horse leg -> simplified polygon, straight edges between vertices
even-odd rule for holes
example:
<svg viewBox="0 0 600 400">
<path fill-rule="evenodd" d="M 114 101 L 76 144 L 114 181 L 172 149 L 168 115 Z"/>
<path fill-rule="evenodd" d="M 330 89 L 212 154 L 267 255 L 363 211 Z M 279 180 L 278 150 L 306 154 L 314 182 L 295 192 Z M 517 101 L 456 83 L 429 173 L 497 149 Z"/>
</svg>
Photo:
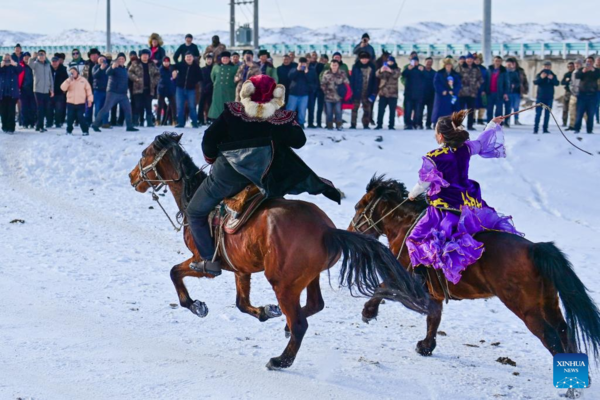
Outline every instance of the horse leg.
<svg viewBox="0 0 600 400">
<path fill-rule="evenodd" d="M 269 319 L 281 316 L 281 311 L 277 305 L 270 305 L 259 307 L 255 307 L 250 304 L 251 275 L 249 274 L 236 273 L 236 306 L 241 312 L 246 313 L 256 318 L 261 322 L 263 322 Z"/>
<path fill-rule="evenodd" d="M 368 323 L 372 320 L 377 318 L 379 307 L 384 298 L 374 297 L 365 303 L 362 312 L 362 318 L 363 322 Z"/>
<path fill-rule="evenodd" d="M 550 325 L 558 332 L 563 349 L 565 353 L 578 353 L 578 347 L 576 341 L 571 338 L 569 334 L 567 325 L 565 321 L 559 306 L 559 300 L 557 295 L 554 292 L 551 297 L 547 296 L 543 305 L 545 321 Z"/>
<path fill-rule="evenodd" d="M 304 288 L 286 287 L 274 288 L 281 308 L 287 319 L 287 324 L 291 329 L 291 336 L 287 346 L 279 357 L 271 358 L 266 367 L 271 370 L 276 370 L 290 367 L 293 363 L 300 347 L 304 336 L 308 327 L 308 322 L 302 311 L 300 304 L 300 294 Z"/>
<path fill-rule="evenodd" d="M 317 276 L 307 287 L 307 301 L 306 305 L 302 308 L 302 312 L 306 319 L 307 318 L 323 310 L 325 305 L 320 288 L 320 276 Z M 291 334 L 287 323 L 284 330 L 286 338 L 289 338 Z"/>
<path fill-rule="evenodd" d="M 196 278 L 206 277 L 207 275 L 201 272 L 192 270 L 189 266 L 194 259 L 189 259 L 182 263 L 175 266 L 171 269 L 170 275 L 177 292 L 181 306 L 187 308 L 198 317 L 203 318 L 208 314 L 208 309 L 205 303 L 199 300 L 192 300 L 189 295 L 188 291 L 182 279 L 187 276 L 198 277 Z"/>
<path fill-rule="evenodd" d="M 443 306 L 443 301 L 431 299 L 428 309 L 427 322 L 427 333 L 426 338 L 417 343 L 416 351 L 423 356 L 431 356 L 436 346 L 436 341 L 437 331 L 441 321 Z"/>
</svg>

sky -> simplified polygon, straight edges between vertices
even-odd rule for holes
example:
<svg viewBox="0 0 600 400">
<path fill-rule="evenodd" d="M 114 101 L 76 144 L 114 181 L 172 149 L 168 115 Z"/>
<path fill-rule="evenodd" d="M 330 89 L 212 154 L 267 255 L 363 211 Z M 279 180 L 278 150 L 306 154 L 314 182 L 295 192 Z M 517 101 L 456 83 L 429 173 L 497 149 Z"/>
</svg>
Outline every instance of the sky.
<svg viewBox="0 0 600 400">
<path fill-rule="evenodd" d="M 374 28 L 392 28 L 419 22 L 433 21 L 451 24 L 481 20 L 483 0 L 367 0 L 260 0 L 260 24 L 265 27 L 304 26 L 311 28 L 345 24 L 357 27 Z M 229 0 L 112 0 L 112 31 L 127 34 L 170 33 L 203 32 L 229 29 Z M 106 22 L 106 0 L 28 0 L 8 1 L 2 0 L 0 29 L 36 33 L 55 34 L 68 29 L 105 30 Z M 493 22 L 533 23 L 564 22 L 600 25 L 598 0 L 493 0 Z M 252 21 L 252 5 L 243 5 L 236 8 L 238 24 Z M 133 23 L 128 14 L 133 14 Z"/>
</svg>

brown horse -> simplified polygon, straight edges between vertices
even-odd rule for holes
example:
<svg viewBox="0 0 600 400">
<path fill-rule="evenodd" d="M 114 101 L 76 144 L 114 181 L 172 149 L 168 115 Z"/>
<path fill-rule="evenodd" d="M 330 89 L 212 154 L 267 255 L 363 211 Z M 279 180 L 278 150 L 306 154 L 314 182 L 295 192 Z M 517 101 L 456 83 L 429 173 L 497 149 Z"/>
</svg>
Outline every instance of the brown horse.
<svg viewBox="0 0 600 400">
<path fill-rule="evenodd" d="M 307 317 L 316 314 L 324 308 L 319 281 L 321 271 L 330 269 L 342 255 L 340 283 L 365 295 L 372 295 L 382 281 L 399 294 L 396 299 L 412 310 L 423 313 L 427 310 L 429 298 L 422 286 L 401 267 L 388 249 L 376 240 L 364 235 L 337 229 L 324 212 L 311 202 L 280 199 L 267 200 L 237 233 L 225 236 L 224 241 L 230 264 L 224 268 L 235 273 L 237 294 L 236 303 L 241 312 L 248 313 L 262 322 L 274 316 L 273 308 L 251 306 L 249 295 L 251 274 L 264 271 L 265 276 L 272 286 L 282 311 L 287 319 L 286 334 L 290 332 L 290 341 L 281 356 L 272 358 L 266 366 L 270 369 L 286 368 L 292 365 L 308 326 Z M 181 135 L 164 133 L 143 151 L 141 160 L 130 174 L 130 180 L 135 190 L 142 193 L 161 184 L 168 185 L 182 214 L 197 188 L 207 175 L 197 167 L 179 144 Z M 183 282 L 184 277 L 211 277 L 189 268 L 191 262 L 201 260 L 187 226 L 184 231 L 184 241 L 194 256 L 171 269 L 171 278 L 177 291 L 181 306 L 186 307 L 200 317 L 206 316 L 208 310 L 203 302 L 191 299 Z M 300 307 L 300 294 L 307 289 L 307 301 L 305 307 Z"/>
<path fill-rule="evenodd" d="M 596 306 L 589 296 L 585 287 L 562 252 L 552 243 L 533 243 L 519 236 L 501 232 L 490 231 L 477 234 L 475 238 L 484 244 L 485 252 L 479 260 L 464 271 L 458 284 L 447 283 L 446 291 L 451 299 L 478 299 L 496 296 L 525 323 L 528 328 L 552 354 L 578 352 L 582 343 L 597 359 L 600 340 L 600 316 Z M 356 213 L 348 230 L 356 230 L 374 237 L 387 236 L 392 253 L 397 254 L 402 265 L 409 266 L 410 262 L 408 251 L 404 243 L 406 236 L 418 217 L 429 206 L 423 196 L 413 201 L 407 201 L 408 194 L 403 183 L 374 176 L 367 187 L 367 192 L 355 207 Z M 439 278 L 431 268 L 418 266 L 413 270 L 416 274 L 424 276 L 432 299 L 428 313 L 426 338 L 418 342 L 416 351 L 423 356 L 431 355 L 436 345 L 436 336 L 441 319 L 445 280 Z M 395 290 L 386 288 L 378 291 L 375 296 L 365 304 L 362 319 L 366 322 L 376 318 L 382 297 L 393 298 Z M 559 306 L 559 295 L 565 310 L 566 323 Z"/>
</svg>

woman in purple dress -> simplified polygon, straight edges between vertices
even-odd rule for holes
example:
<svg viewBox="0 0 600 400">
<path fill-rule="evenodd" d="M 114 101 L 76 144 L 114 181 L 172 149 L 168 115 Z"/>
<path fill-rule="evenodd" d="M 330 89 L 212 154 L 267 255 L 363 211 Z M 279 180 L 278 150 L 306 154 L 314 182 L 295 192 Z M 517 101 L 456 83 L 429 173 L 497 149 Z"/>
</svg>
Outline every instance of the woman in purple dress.
<svg viewBox="0 0 600 400">
<path fill-rule="evenodd" d="M 461 125 L 470 110 L 464 110 L 438 120 L 435 136 L 441 147 L 428 153 L 423 159 L 423 164 L 419 172 L 419 181 L 409 194 L 409 199 L 413 200 L 421 194 L 426 192 L 429 204 L 425 214 L 408 237 L 406 243 L 413 266 L 422 265 L 431 266 L 436 269 L 441 269 L 448 280 L 455 284 L 459 282 L 462 271 L 479 259 L 484 251 L 483 244 L 472 237 L 477 233 L 488 230 L 501 231 L 521 235 L 512 224 L 512 218 L 500 215 L 482 199 L 479 183 L 468 178 L 470 157 L 476 155 L 486 158 L 505 158 L 505 153 L 503 132 L 500 124 L 503 117 L 496 117 L 487 126 L 483 133 L 475 140 L 469 140 L 469 132 Z"/>
</svg>

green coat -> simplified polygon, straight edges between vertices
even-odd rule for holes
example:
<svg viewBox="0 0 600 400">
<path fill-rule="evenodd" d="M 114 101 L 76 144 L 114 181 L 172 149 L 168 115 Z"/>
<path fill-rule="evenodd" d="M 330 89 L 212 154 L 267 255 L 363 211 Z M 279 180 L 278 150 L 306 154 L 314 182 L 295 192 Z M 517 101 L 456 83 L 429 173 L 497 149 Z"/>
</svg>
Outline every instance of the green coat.
<svg viewBox="0 0 600 400">
<path fill-rule="evenodd" d="M 235 101 L 236 95 L 236 84 L 234 80 L 238 67 L 232 64 L 227 65 L 214 65 L 214 66 L 211 72 L 211 79 L 213 83 L 213 94 L 212 103 L 208 115 L 209 118 L 214 119 L 218 118 L 221 114 L 223 112 L 225 103 Z"/>
</svg>

